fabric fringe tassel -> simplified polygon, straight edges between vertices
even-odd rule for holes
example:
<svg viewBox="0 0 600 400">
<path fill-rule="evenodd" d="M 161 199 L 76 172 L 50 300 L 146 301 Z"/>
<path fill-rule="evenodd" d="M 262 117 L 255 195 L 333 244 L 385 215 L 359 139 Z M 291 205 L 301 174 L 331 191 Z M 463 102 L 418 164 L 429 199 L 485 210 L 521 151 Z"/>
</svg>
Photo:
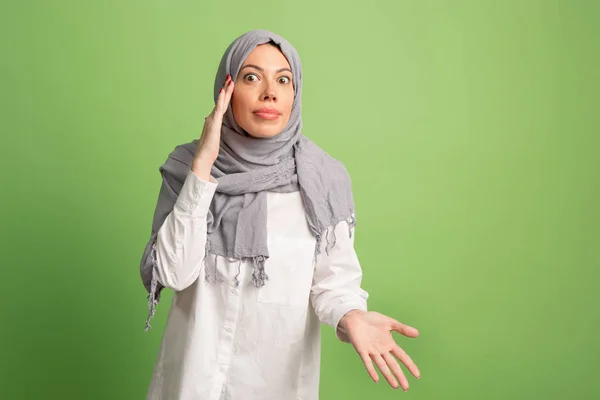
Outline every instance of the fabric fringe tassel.
<svg viewBox="0 0 600 400">
<path fill-rule="evenodd" d="M 313 261 L 316 265 L 318 256 L 321 252 L 321 247 L 324 235 L 326 241 L 325 250 L 328 257 L 329 255 L 329 251 L 334 248 L 337 242 L 337 238 L 336 234 L 335 225 L 332 225 L 327 227 L 323 233 L 316 235 L 316 241 Z M 356 218 L 355 213 L 352 213 L 345 221 L 348 227 L 349 238 L 352 238 L 352 232 L 356 225 Z M 333 237 L 333 243 L 330 243 L 330 230 Z"/>
<path fill-rule="evenodd" d="M 265 271 L 264 265 L 266 257 L 262 255 L 252 257 L 254 264 L 254 270 L 251 278 L 256 287 L 260 288 L 264 286 L 266 282 L 269 278 Z"/>
<path fill-rule="evenodd" d="M 151 259 L 151 289 L 147 299 L 148 299 L 148 315 L 146 321 L 145 333 L 152 329 L 150 322 L 155 315 L 156 307 L 159 302 L 159 298 L 156 293 L 158 284 L 156 270 L 157 266 L 156 251 L 156 243 L 153 243 L 150 255 Z"/>
<path fill-rule="evenodd" d="M 236 275 L 234 278 L 234 282 L 236 287 L 239 287 L 239 283 L 240 283 L 239 279 L 238 279 L 241 272 L 241 264 L 242 262 L 241 257 L 238 261 L 238 270 Z"/>
<path fill-rule="evenodd" d="M 348 226 L 349 234 L 349 238 L 352 238 L 352 231 L 356 226 L 356 217 L 355 213 L 352 213 L 348 218 L 346 221 Z"/>
<path fill-rule="evenodd" d="M 157 284 L 158 286 L 156 271 L 157 266 L 156 251 L 156 243 L 154 243 L 151 250 L 151 255 L 152 274 L 150 294 L 148 296 L 148 314 L 145 331 L 151 330 L 150 320 L 155 316 L 156 307 L 159 303 L 160 299 L 157 295 Z M 255 286 L 259 288 L 263 287 L 269 278 L 265 271 L 265 262 L 267 257 L 261 255 L 252 257 L 254 268 L 251 279 Z M 334 225 L 332 230 L 333 238 L 333 243 L 330 243 L 329 236 L 330 227 L 328 226 L 323 233 L 316 235 L 316 240 L 313 263 L 317 263 L 318 256 L 321 252 L 321 247 L 324 235 L 326 242 L 325 251 L 329 256 L 329 250 L 336 246 L 337 239 Z M 356 225 L 356 217 L 353 212 L 346 220 L 349 233 L 349 238 L 352 238 L 353 229 Z M 238 268 L 238 273 L 234 279 L 235 286 L 239 286 L 239 282 L 238 277 L 240 273 L 242 260 L 240 258 Z M 205 263 L 205 282 L 210 282 L 211 273 Z M 213 282 L 216 282 L 217 277 L 216 258 L 219 256 L 215 255 L 215 262 Z M 207 239 L 203 263 L 206 258 L 209 251 L 209 243 Z"/>
</svg>

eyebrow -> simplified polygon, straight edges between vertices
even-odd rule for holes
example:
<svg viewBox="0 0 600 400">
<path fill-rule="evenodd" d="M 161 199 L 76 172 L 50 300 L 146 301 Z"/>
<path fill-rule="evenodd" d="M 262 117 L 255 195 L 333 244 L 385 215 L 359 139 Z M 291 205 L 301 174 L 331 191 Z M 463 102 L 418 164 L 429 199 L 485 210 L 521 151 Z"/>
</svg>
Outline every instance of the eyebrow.
<svg viewBox="0 0 600 400">
<path fill-rule="evenodd" d="M 248 64 L 239 69 L 241 70 L 240 71 L 245 68 L 253 68 L 262 72 L 264 72 L 264 70 L 263 68 L 253 64 Z M 288 71 L 291 73 L 292 73 L 291 69 L 285 67 L 277 70 L 276 73 L 279 73 L 284 71 Z"/>
</svg>

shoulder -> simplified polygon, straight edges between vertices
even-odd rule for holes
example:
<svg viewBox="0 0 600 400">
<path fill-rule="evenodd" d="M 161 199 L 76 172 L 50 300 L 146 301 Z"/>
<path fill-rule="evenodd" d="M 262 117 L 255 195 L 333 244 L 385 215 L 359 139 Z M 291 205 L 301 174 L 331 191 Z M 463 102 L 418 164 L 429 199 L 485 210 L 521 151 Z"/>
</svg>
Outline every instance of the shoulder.
<svg viewBox="0 0 600 400">
<path fill-rule="evenodd" d="M 345 204 L 342 208 L 350 212 L 354 209 L 352 182 L 349 172 L 343 162 L 333 157 L 315 143 L 303 135 L 298 144 L 298 149 L 297 157 L 299 156 L 303 162 L 297 163 L 298 175 L 299 181 L 308 179 L 310 182 L 305 181 L 304 184 L 319 188 L 316 190 L 325 194 L 325 198 L 336 198 L 340 204 Z"/>
<path fill-rule="evenodd" d="M 168 155 L 164 163 L 160 166 L 159 170 L 163 175 L 167 174 L 183 182 L 192 164 L 192 161 L 197 147 L 198 139 L 196 139 L 189 142 L 181 144 L 175 146 Z"/>
<path fill-rule="evenodd" d="M 332 156 L 314 142 L 304 135 L 302 135 L 298 143 L 298 148 L 301 153 L 303 153 L 313 160 L 311 162 L 321 167 L 321 172 L 337 172 L 344 178 L 350 179 L 348 171 L 346 167 L 342 161 Z"/>
<path fill-rule="evenodd" d="M 185 143 L 177 145 L 169 154 L 166 162 L 173 161 L 177 161 L 186 165 L 191 166 L 192 161 L 198 144 L 198 139 L 195 139 L 190 142 Z"/>
</svg>

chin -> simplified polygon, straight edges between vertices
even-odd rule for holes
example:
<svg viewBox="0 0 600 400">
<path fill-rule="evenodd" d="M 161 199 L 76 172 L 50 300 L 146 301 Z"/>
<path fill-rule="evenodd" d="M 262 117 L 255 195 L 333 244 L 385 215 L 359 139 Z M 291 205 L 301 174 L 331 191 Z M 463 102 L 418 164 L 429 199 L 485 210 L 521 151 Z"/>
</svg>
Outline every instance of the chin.
<svg viewBox="0 0 600 400">
<path fill-rule="evenodd" d="M 283 131 L 283 127 L 276 126 L 264 126 L 257 125 L 253 126 L 248 128 L 250 129 L 245 129 L 251 137 L 260 138 L 270 138 L 278 135 Z"/>
<path fill-rule="evenodd" d="M 270 138 L 279 135 L 285 128 L 289 120 L 289 116 L 283 116 L 279 119 L 274 121 L 263 120 L 252 115 L 250 115 L 245 118 L 236 118 L 234 112 L 234 117 L 239 126 L 252 137 L 257 138 Z"/>
</svg>

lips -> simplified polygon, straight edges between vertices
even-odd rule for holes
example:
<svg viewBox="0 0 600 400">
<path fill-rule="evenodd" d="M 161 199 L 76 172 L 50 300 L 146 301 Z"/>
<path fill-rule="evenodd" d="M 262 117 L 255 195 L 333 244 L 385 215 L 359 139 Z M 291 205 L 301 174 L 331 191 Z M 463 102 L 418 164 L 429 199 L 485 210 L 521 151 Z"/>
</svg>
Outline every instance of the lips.
<svg viewBox="0 0 600 400">
<path fill-rule="evenodd" d="M 274 120 L 278 118 L 281 115 L 279 111 L 275 109 L 264 107 L 254 111 L 254 114 L 261 118 L 270 120 Z"/>
</svg>

